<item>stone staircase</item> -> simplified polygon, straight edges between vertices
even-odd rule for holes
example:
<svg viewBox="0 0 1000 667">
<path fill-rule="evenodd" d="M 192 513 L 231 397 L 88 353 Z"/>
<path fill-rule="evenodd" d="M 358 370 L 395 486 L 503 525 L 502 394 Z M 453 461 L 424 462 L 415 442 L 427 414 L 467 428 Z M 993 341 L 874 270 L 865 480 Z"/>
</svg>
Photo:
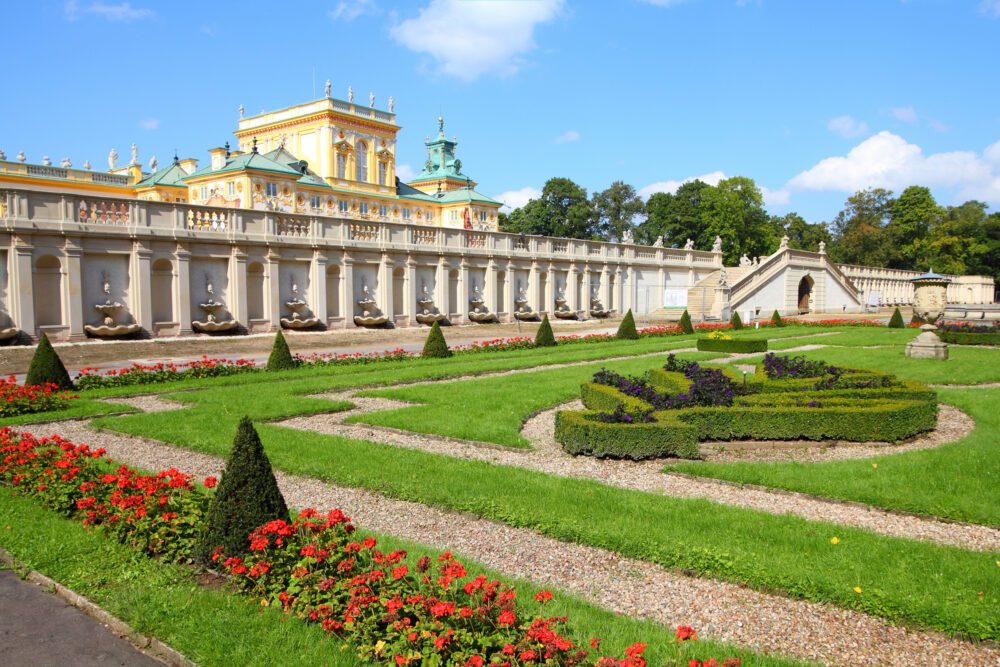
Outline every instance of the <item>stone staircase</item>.
<svg viewBox="0 0 1000 667">
<path fill-rule="evenodd" d="M 715 298 L 715 290 L 718 285 L 721 272 L 716 270 L 701 280 L 688 290 L 687 308 L 692 321 L 713 320 L 713 305 Z M 754 270 L 755 267 L 726 267 L 728 284 L 732 285 Z"/>
</svg>

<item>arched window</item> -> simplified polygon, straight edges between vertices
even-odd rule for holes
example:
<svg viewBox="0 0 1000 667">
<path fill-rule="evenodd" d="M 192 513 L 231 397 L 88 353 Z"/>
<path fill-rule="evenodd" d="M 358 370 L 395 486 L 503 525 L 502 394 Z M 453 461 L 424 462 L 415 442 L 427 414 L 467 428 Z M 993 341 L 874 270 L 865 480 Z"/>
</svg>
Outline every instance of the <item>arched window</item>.
<svg viewBox="0 0 1000 667">
<path fill-rule="evenodd" d="M 358 141 L 356 145 L 356 180 L 362 182 L 367 182 L 368 178 L 368 149 L 367 144 L 363 141 Z"/>
</svg>

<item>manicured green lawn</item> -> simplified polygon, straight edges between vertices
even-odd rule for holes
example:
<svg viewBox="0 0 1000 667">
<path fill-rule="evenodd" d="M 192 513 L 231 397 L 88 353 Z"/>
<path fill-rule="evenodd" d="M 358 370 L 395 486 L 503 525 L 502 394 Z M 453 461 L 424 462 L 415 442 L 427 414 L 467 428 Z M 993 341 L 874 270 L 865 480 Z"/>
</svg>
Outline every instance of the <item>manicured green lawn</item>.
<svg viewBox="0 0 1000 667">
<path fill-rule="evenodd" d="M 120 413 L 131 413 L 137 410 L 125 405 L 109 403 L 92 399 L 86 396 L 71 400 L 67 409 L 28 414 L 0 419 L 0 426 L 13 426 L 54 420 L 84 418 L 93 416 Z"/>
<path fill-rule="evenodd" d="M 577 366 L 502 377 L 464 380 L 439 384 L 366 391 L 362 395 L 391 398 L 421 404 L 415 406 L 361 415 L 348 420 L 400 429 L 492 443 L 514 447 L 528 447 L 528 442 L 519 434 L 524 422 L 533 414 L 579 397 L 581 383 L 589 381 L 594 373 L 604 367 L 626 374 L 642 375 L 651 368 L 662 364 L 666 358 L 646 358 Z M 681 358 L 696 360 L 716 357 L 718 353 L 680 353 Z"/>
<path fill-rule="evenodd" d="M 347 643 L 327 636 L 319 627 L 287 618 L 275 610 L 262 608 L 248 598 L 224 590 L 199 587 L 190 568 L 159 564 L 109 539 L 99 531 L 87 531 L 78 521 L 63 519 L 29 499 L 0 488 L 0 544 L 21 561 L 91 599 L 138 630 L 168 643 L 201 665 L 362 665 Z M 619 654 L 634 641 L 648 642 L 646 657 L 654 664 L 662 664 L 672 655 L 673 631 L 653 623 L 618 616 L 558 590 L 552 602 L 543 608 L 532 601 L 539 588 L 524 581 L 510 581 L 517 589 L 520 608 L 532 613 L 570 617 L 575 637 L 584 643 L 591 637 L 601 637 L 606 651 Z M 789 660 L 757 655 L 736 647 L 701 640 L 688 655 L 692 657 L 739 655 L 745 664 L 772 667 L 799 664 Z M 438 552 L 427 547 L 383 536 L 376 536 L 383 550 L 406 549 L 412 562 L 424 555 L 435 556 Z M 457 554 L 473 575 L 481 571 L 493 579 L 500 576 Z"/>
</svg>

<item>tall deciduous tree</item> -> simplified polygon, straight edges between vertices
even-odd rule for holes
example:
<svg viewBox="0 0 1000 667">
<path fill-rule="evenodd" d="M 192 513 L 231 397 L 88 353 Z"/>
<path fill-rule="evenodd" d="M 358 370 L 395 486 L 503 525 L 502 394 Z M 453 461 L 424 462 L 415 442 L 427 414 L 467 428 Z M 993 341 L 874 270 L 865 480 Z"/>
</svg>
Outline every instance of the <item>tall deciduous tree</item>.
<svg viewBox="0 0 1000 667">
<path fill-rule="evenodd" d="M 928 188 L 920 186 L 909 186 L 891 204 L 889 221 L 886 225 L 886 232 L 891 249 L 889 259 L 890 268 L 906 268 L 925 267 L 929 260 L 929 234 L 931 229 L 939 225 L 943 212 Z"/>
<path fill-rule="evenodd" d="M 808 223 L 799 213 L 791 212 L 783 216 L 771 216 L 771 222 L 776 234 L 789 236 L 789 247 L 797 249 L 817 252 L 820 241 L 830 245 L 832 237 L 825 223 Z"/>
<path fill-rule="evenodd" d="M 695 248 L 706 249 L 711 247 L 714 237 L 709 238 L 704 232 L 701 209 L 704 189 L 713 187 L 697 179 L 681 185 L 675 193 L 653 193 L 646 204 L 647 220 L 638 226 L 636 233 L 637 242 L 652 244 L 659 236 L 663 236 L 665 246 L 682 247 L 690 237 L 695 243 Z"/>
<path fill-rule="evenodd" d="M 505 222 L 503 229 L 509 232 L 569 238 L 589 239 L 594 237 L 594 214 L 586 189 L 567 178 L 552 178 L 545 183 L 541 196 L 529 201 L 526 205 L 511 212 Z"/>
<path fill-rule="evenodd" d="M 645 211 L 645 205 L 633 187 L 621 181 L 615 181 L 610 187 L 599 193 L 594 193 L 592 202 L 598 226 L 598 231 L 611 241 L 621 241 L 626 230 L 633 230 L 635 225 L 635 219 Z"/>
<path fill-rule="evenodd" d="M 839 263 L 858 264 L 873 266 L 886 266 L 891 253 L 886 228 L 893 202 L 892 192 L 878 187 L 857 192 L 847 199 L 844 209 L 838 214 L 833 223 L 833 231 L 834 244 L 831 250 L 831 258 Z"/>
<path fill-rule="evenodd" d="M 719 182 L 717 186 L 704 189 L 701 209 L 704 233 L 707 238 L 721 237 L 723 241 L 724 256 L 726 263 L 736 263 L 744 252 L 749 256 L 763 255 L 772 251 L 776 245 L 775 234 L 763 205 L 763 195 L 753 180 L 745 177 L 733 177 Z"/>
</svg>

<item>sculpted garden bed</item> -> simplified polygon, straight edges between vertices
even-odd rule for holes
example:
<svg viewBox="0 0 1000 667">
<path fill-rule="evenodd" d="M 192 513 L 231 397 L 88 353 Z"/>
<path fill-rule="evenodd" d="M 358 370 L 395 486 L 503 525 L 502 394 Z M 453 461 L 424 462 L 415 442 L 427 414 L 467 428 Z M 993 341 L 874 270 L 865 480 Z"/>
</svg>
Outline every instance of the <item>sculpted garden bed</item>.
<svg viewBox="0 0 1000 667">
<path fill-rule="evenodd" d="M 740 354 L 748 354 L 764 352 L 768 350 L 768 343 L 766 339 L 748 338 L 735 339 L 731 336 L 720 331 L 715 331 L 705 338 L 699 338 L 696 343 L 698 351 L 707 351 Z"/>
<path fill-rule="evenodd" d="M 993 346 L 1000 345 L 1000 326 L 995 325 L 974 325 L 962 323 L 940 325 L 936 333 L 943 342 L 958 345 L 980 345 Z"/>
<path fill-rule="evenodd" d="M 855 442 L 896 442 L 935 428 L 937 420 L 937 397 L 934 391 L 915 381 L 902 381 L 882 372 L 834 367 L 820 361 L 768 354 L 753 375 L 742 376 L 730 366 L 703 366 L 670 356 L 663 367 L 650 370 L 644 377 L 626 377 L 605 369 L 595 374 L 593 380 L 581 385 L 581 397 L 587 411 L 562 411 L 557 414 L 555 436 L 568 453 L 606 458 L 643 459 L 667 457 L 699 459 L 699 442 L 707 440 L 841 440 Z"/>
</svg>

